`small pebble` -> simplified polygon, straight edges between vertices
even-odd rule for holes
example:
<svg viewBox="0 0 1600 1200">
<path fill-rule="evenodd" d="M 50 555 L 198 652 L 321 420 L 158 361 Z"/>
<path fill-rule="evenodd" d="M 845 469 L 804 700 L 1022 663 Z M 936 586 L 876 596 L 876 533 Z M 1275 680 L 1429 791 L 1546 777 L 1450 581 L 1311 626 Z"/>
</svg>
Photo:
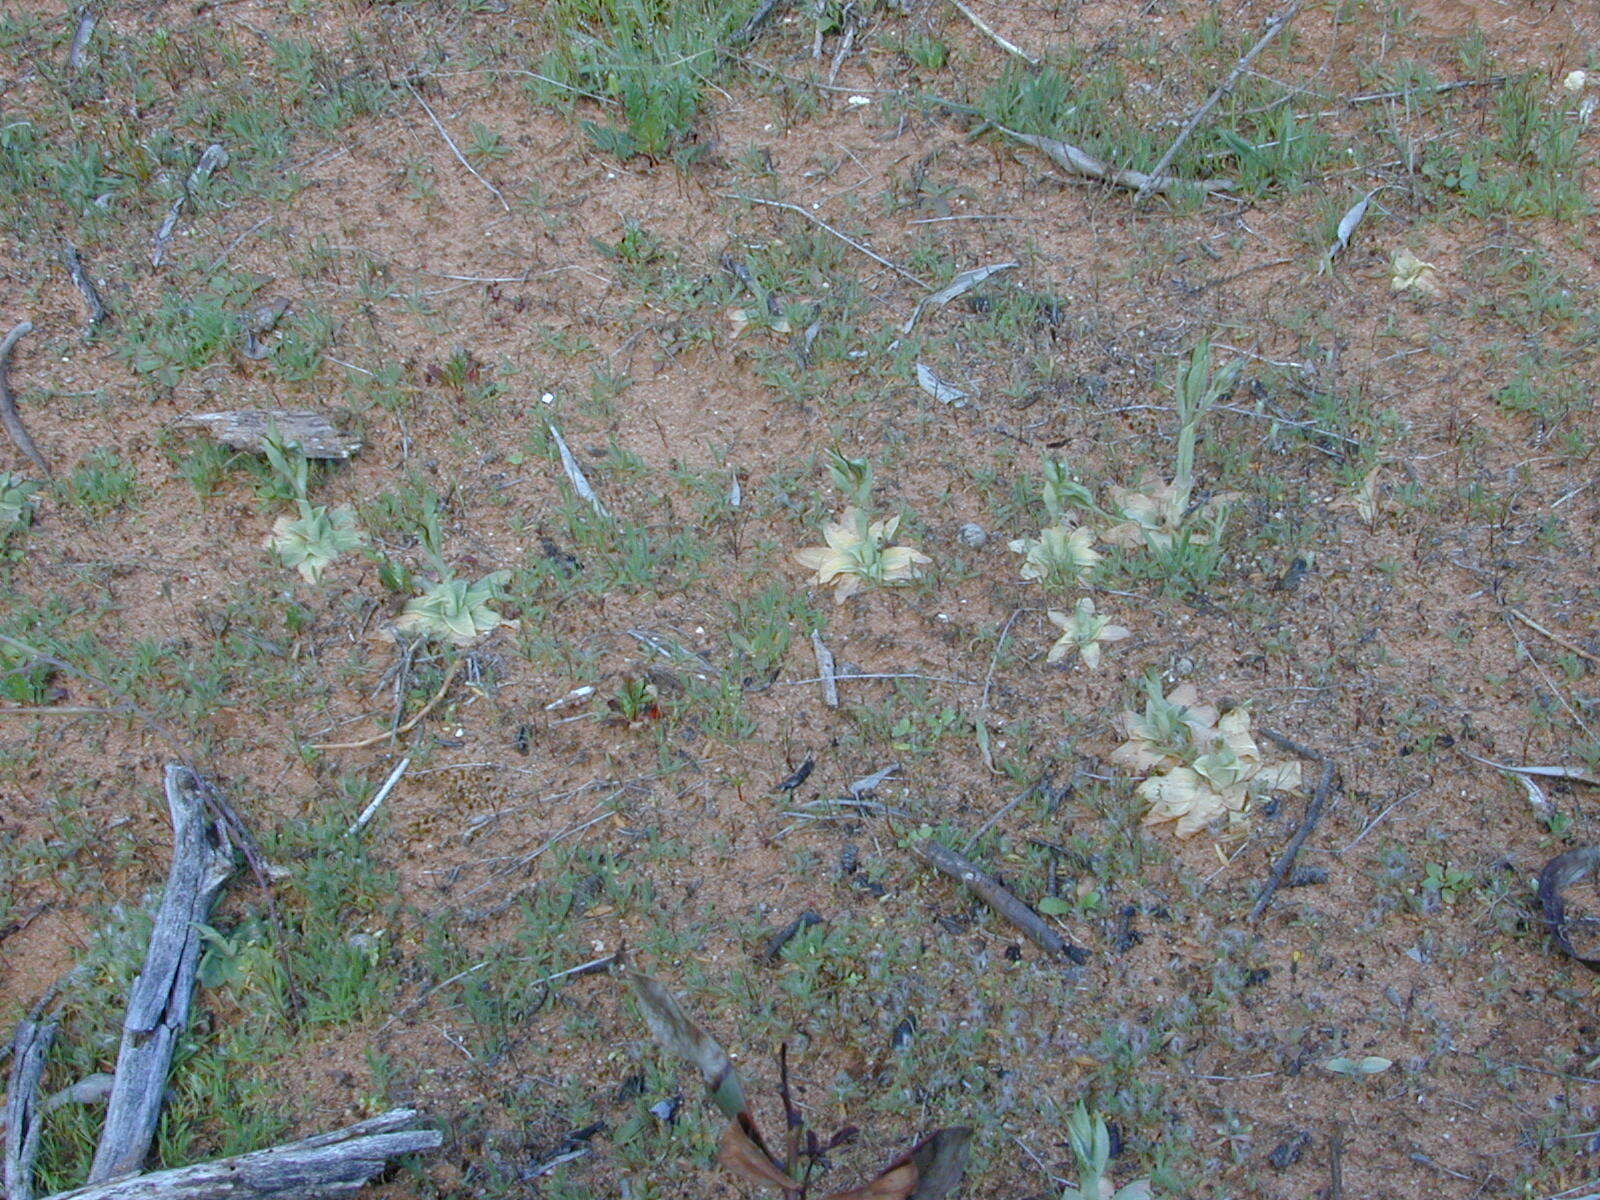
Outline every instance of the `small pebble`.
<svg viewBox="0 0 1600 1200">
<path fill-rule="evenodd" d="M 985 529 L 976 523 L 969 522 L 962 525 L 958 533 L 958 540 L 967 547 L 976 549 L 985 546 L 989 539 L 989 535 Z"/>
</svg>

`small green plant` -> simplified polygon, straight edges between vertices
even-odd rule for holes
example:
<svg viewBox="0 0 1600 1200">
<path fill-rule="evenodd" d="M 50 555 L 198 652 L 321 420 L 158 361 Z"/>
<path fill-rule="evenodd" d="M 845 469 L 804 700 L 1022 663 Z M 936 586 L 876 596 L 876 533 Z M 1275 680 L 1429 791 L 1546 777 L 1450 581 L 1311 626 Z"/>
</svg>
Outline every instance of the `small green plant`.
<svg viewBox="0 0 1600 1200">
<path fill-rule="evenodd" d="M 137 474 L 133 466 L 109 448 L 102 447 L 88 454 L 77 467 L 68 483 L 67 492 L 72 504 L 90 515 L 102 516 L 126 504 L 132 499 L 137 483 Z"/>
<path fill-rule="evenodd" d="M 1474 885 L 1475 880 L 1472 874 L 1451 865 L 1432 862 L 1427 865 L 1422 885 L 1424 892 L 1434 894 L 1447 903 L 1453 903 Z"/>
<path fill-rule="evenodd" d="M 1110 1132 L 1104 1117 L 1097 1112 L 1091 1113 L 1080 1099 L 1067 1121 L 1069 1141 L 1079 1168 L 1079 1184 L 1066 1186 L 1061 1195 L 1061 1200 L 1150 1200 L 1153 1194 L 1149 1178 L 1136 1180 L 1114 1191 L 1108 1172 L 1110 1156 Z"/>
<path fill-rule="evenodd" d="M 20 532 L 31 524 L 35 510 L 34 498 L 40 486 L 11 473 L 0 471 L 0 552 L 4 551 L 6 544 L 13 535 Z"/>
<path fill-rule="evenodd" d="M 1038 536 L 1014 539 L 1009 544 L 1010 550 L 1025 556 L 1020 575 L 1025 580 L 1038 581 L 1049 587 L 1066 587 L 1081 582 L 1087 571 L 1102 561 L 1103 556 L 1093 548 L 1096 533 L 1088 526 L 1072 527 L 1066 524 L 1057 524 L 1042 529 Z"/>
<path fill-rule="evenodd" d="M 1199 704 L 1197 688 L 1185 683 L 1166 696 L 1154 675 L 1145 680 L 1146 702 L 1143 714 L 1125 710 L 1119 721 L 1127 740 L 1113 752 L 1109 760 L 1146 776 L 1134 793 L 1150 805 L 1143 822 L 1148 826 L 1174 821 L 1179 838 L 1191 837 L 1219 817 L 1226 817 L 1231 827 L 1243 824 L 1252 801 L 1273 792 L 1299 788 L 1302 779 L 1299 762 L 1267 763 L 1250 731 L 1251 711 L 1242 705 L 1221 714 L 1214 706 Z"/>
<path fill-rule="evenodd" d="M 1070 615 L 1054 610 L 1047 612 L 1048 620 L 1063 631 L 1048 653 L 1046 662 L 1055 663 L 1075 653 L 1080 655 L 1085 665 L 1092 669 L 1098 668 L 1101 657 L 1101 643 L 1121 640 L 1131 636 L 1131 631 L 1124 627 L 1110 623 L 1110 618 L 1096 614 L 1094 600 L 1089 597 L 1081 597 Z"/>
<path fill-rule="evenodd" d="M 813 581 L 817 586 L 833 585 L 835 602 L 841 604 L 868 585 L 894 585 L 920 577 L 922 567 L 933 560 L 913 547 L 888 545 L 898 528 L 900 516 L 873 520 L 869 513 L 873 475 L 869 461 L 848 459 L 837 451 L 829 451 L 828 470 L 833 483 L 850 502 L 838 521 L 823 526 L 824 546 L 806 548 L 796 553 L 796 562 L 814 572 Z"/>
<path fill-rule="evenodd" d="M 499 598 L 512 573 L 508 570 L 492 571 L 473 583 L 457 578 L 444 560 L 437 508 L 426 514 L 421 535 L 423 551 L 438 578 L 423 586 L 421 593 L 410 600 L 393 623 L 394 629 L 465 646 L 503 625 L 516 628 L 517 622 L 507 620 L 490 605 Z"/>
<path fill-rule="evenodd" d="M 308 583 L 316 584 L 326 569 L 341 553 L 359 548 L 365 540 L 356 525 L 354 512 L 346 505 L 331 510 L 324 506 L 310 504 L 307 495 L 309 460 L 296 448 L 287 446 L 274 436 L 263 439 L 263 451 L 279 483 L 290 490 L 298 511 L 297 517 L 282 516 L 275 523 L 266 543 L 283 564 L 296 569 Z"/>
</svg>

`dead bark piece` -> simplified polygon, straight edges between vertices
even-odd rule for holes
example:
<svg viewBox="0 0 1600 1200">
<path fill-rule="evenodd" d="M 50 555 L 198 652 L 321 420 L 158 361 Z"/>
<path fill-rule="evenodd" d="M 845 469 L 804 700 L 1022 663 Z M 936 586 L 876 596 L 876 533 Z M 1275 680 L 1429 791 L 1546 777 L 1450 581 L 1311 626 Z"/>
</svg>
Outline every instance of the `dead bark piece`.
<svg viewBox="0 0 1600 1200">
<path fill-rule="evenodd" d="M 6 1121 L 3 1160 L 3 1178 L 6 1200 L 32 1200 L 32 1172 L 46 1110 L 39 1100 L 38 1089 L 57 1027 L 56 1022 L 27 1019 L 20 1023 L 12 1043 L 12 1067 L 5 1109 Z"/>
<path fill-rule="evenodd" d="M 176 422 L 180 427 L 205 429 L 218 441 L 232 448 L 259 453 L 268 437 L 274 437 L 286 444 L 295 446 L 308 458 L 345 460 L 362 449 L 363 441 L 353 434 L 341 433 L 326 415 L 308 411 L 254 410 L 232 410 L 186 416 Z"/>
<path fill-rule="evenodd" d="M 995 125 L 1001 133 L 1038 149 L 1064 170 L 1072 174 L 1095 179 L 1144 194 L 1155 192 L 1180 195 L 1186 192 L 1201 191 L 1209 193 L 1227 191 L 1235 187 L 1235 181 L 1224 178 L 1187 180 L 1168 175 L 1156 175 L 1113 166 L 1066 142 L 1037 135 L 1023 133 Z"/>
<path fill-rule="evenodd" d="M 838 708 L 839 698 L 834 656 L 822 640 L 819 633 L 814 630 L 811 636 L 825 703 L 829 708 Z"/>
<path fill-rule="evenodd" d="M 76 248 L 68 242 L 63 252 L 63 261 L 72 282 L 82 296 L 88 315 L 88 320 L 82 336 L 85 343 L 90 340 L 100 324 L 107 318 L 108 312 L 102 298 L 87 271 Z"/>
<path fill-rule="evenodd" d="M 54 1194 L 44 1200 L 220 1200 L 315 1200 L 322 1197 L 351 1194 L 381 1173 L 396 1156 L 439 1149 L 444 1139 L 436 1130 L 413 1128 L 419 1115 L 411 1109 L 398 1109 L 336 1131 L 229 1158 L 115 1180 Z"/>
<path fill-rule="evenodd" d="M 92 6 L 86 5 L 79 9 L 76 27 L 67 58 L 67 67 L 72 74 L 78 74 L 88 65 L 88 46 L 98 21 L 98 17 Z"/>
<path fill-rule="evenodd" d="M 253 361 L 263 360 L 271 354 L 273 346 L 262 340 L 265 335 L 272 332 L 290 307 L 291 301 L 285 297 L 279 297 L 246 310 L 240 317 L 243 337 L 242 354 Z"/>
<path fill-rule="evenodd" d="M 9 370 L 12 356 L 19 341 L 34 329 L 31 322 L 23 321 L 11 329 L 0 344 L 0 421 L 14 445 L 48 477 L 52 474 L 47 462 L 37 449 L 21 420 L 9 382 Z"/>
<path fill-rule="evenodd" d="M 153 238 L 151 263 L 154 268 L 160 266 L 172 237 L 183 208 L 190 198 L 192 193 L 206 181 L 214 171 L 227 165 L 229 157 L 224 146 L 218 143 L 207 147 L 188 176 L 178 196 L 174 199 L 167 215 Z"/>
<path fill-rule="evenodd" d="M 1592 917 L 1571 919 L 1567 912 L 1567 890 L 1587 877 L 1600 882 L 1600 845 L 1568 851 L 1549 860 L 1540 873 L 1537 893 L 1549 930 L 1558 947 L 1566 954 L 1596 972 L 1600 972 L 1600 921 Z M 1577 930 L 1585 935 L 1580 944 L 1574 944 L 1573 934 Z"/>
<path fill-rule="evenodd" d="M 187 767 L 169 763 L 164 784 L 174 830 L 173 860 L 143 966 L 130 991 L 114 1082 L 105 1123 L 88 1178 L 90 1184 L 101 1183 L 141 1170 L 154 1137 L 173 1054 L 187 1023 L 202 945 L 199 927 L 207 922 L 212 906 L 233 869 L 233 851 L 223 827 L 207 818 L 204 787 Z"/>
<path fill-rule="evenodd" d="M 964 856 L 931 838 L 924 838 L 912 843 L 911 852 L 918 860 L 962 884 L 981 901 L 1014 926 L 1036 945 L 1050 954 L 1064 957 L 1077 964 L 1085 963 L 1088 957 L 1085 951 L 1067 942 L 1028 905 Z"/>
</svg>

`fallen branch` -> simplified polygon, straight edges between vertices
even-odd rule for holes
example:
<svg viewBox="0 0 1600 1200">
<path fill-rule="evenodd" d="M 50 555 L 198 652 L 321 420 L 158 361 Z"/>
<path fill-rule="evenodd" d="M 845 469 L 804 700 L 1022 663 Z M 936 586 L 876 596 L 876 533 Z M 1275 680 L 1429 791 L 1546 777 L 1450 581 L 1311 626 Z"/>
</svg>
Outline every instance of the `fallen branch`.
<svg viewBox="0 0 1600 1200">
<path fill-rule="evenodd" d="M 1262 735 L 1282 748 L 1322 765 L 1323 773 L 1307 806 L 1302 822 L 1275 863 L 1267 881 L 1263 886 L 1249 915 L 1249 921 L 1257 921 L 1270 904 L 1275 894 L 1288 878 L 1299 852 L 1320 820 L 1337 775 L 1336 765 L 1324 755 L 1271 730 L 1261 729 Z"/>
<path fill-rule="evenodd" d="M 1041 151 L 1058 166 L 1072 174 L 1095 179 L 1144 194 L 1155 192 L 1177 194 L 1197 190 L 1209 193 L 1227 191 L 1235 186 L 1234 180 L 1222 178 L 1187 180 L 1172 176 L 1160 176 L 1125 168 L 1117 168 L 1064 141 L 1020 132 L 996 125 L 998 131 Z"/>
<path fill-rule="evenodd" d="M 924 838 L 912 843 L 911 852 L 917 859 L 966 887 L 982 902 L 1014 926 L 1033 943 L 1050 954 L 1061 956 L 1080 964 L 1087 961 L 1087 952 L 1067 942 L 1028 905 L 964 856 L 931 838 Z"/>
<path fill-rule="evenodd" d="M 398 1109 L 332 1132 L 228 1158 L 129 1177 L 54 1194 L 44 1200 L 313 1200 L 323 1197 L 352 1194 L 383 1171 L 397 1156 L 439 1149 L 444 1139 L 437 1130 L 413 1128 L 419 1115 L 412 1109 Z"/>
<path fill-rule="evenodd" d="M 813 648 L 819 671 L 819 679 L 822 684 L 824 701 L 829 708 L 837 708 L 840 702 L 834 656 L 821 638 L 819 633 L 814 630 L 811 636 Z"/>
<path fill-rule="evenodd" d="M 450 668 L 437 692 L 411 719 L 393 729 L 356 742 L 311 744 L 309 748 L 317 750 L 344 750 L 363 749 L 410 731 L 426 717 L 443 699 L 465 660 L 459 658 Z"/>
<path fill-rule="evenodd" d="M 1189 118 L 1150 173 L 1150 180 L 1139 188 L 1134 199 L 1135 206 L 1142 204 L 1156 188 L 1153 181 L 1162 178 L 1179 151 L 1205 117 L 1223 97 L 1230 93 L 1239 79 L 1262 50 L 1290 24 L 1300 11 L 1302 0 L 1294 0 L 1283 12 L 1271 21 L 1262 36 L 1239 60 L 1228 76 Z"/>
<path fill-rule="evenodd" d="M 82 337 L 85 342 L 90 340 L 98 327 L 108 317 L 108 312 L 96 287 L 86 270 L 77 249 L 68 242 L 63 252 L 63 261 L 72 282 L 81 294 L 88 313 L 88 320 Z"/>
<path fill-rule="evenodd" d="M 230 157 L 222 144 L 216 143 L 207 147 L 190 172 L 153 239 L 152 266 L 159 267 L 164 257 L 182 210 L 195 190 L 205 182 L 214 171 L 226 165 Z"/>
<path fill-rule="evenodd" d="M 102 1183 L 142 1169 L 155 1135 L 173 1054 L 187 1024 L 203 942 L 199 930 L 233 868 L 233 847 L 220 823 L 207 818 L 204 792 L 196 774 L 173 762 L 166 767 L 165 790 L 174 830 L 173 860 L 142 970 L 132 985 L 105 1123 L 88 1177 L 89 1184 Z"/>
<path fill-rule="evenodd" d="M 1399 99 L 1408 99 L 1412 96 L 1426 94 L 1440 94 L 1464 88 L 1491 86 L 1500 86 L 1506 82 L 1507 76 L 1495 76 L 1486 79 L 1476 80 L 1456 81 L 1433 85 L 1425 85 L 1399 90 L 1371 93 L 1351 97 L 1345 102 L 1352 106 L 1360 104 Z"/>
<path fill-rule="evenodd" d="M 862 254 L 906 279 L 929 291 L 935 290 L 931 284 L 846 235 L 799 205 L 734 193 L 717 193 L 724 197 L 758 205 L 786 210 L 801 216 Z"/>
<path fill-rule="evenodd" d="M 23 321 L 13 328 L 0 343 L 0 421 L 14 445 L 48 477 L 52 474 L 48 464 L 38 450 L 23 424 L 15 404 L 15 399 L 9 385 L 9 370 L 12 356 L 18 342 L 34 329 L 31 322 Z"/>
<path fill-rule="evenodd" d="M 1036 67 L 1040 65 L 1040 59 L 1029 54 L 997 32 L 975 12 L 960 0 L 952 0 L 954 7 L 961 12 L 976 29 L 1005 51 Z"/>
<path fill-rule="evenodd" d="M 5 1109 L 5 1135 L 3 1161 L 3 1180 L 6 1200 L 32 1200 L 32 1176 L 45 1110 L 38 1098 L 39 1084 L 44 1072 L 48 1053 L 57 1029 L 55 1021 L 40 1020 L 37 1012 L 20 1022 L 11 1045 L 13 1059 Z"/>
</svg>

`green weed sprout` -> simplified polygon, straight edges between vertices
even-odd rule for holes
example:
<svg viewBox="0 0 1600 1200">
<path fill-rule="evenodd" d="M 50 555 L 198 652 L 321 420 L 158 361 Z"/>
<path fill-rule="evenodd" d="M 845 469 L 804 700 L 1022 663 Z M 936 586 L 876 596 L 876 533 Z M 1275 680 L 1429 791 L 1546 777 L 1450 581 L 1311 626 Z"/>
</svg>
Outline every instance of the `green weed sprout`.
<svg viewBox="0 0 1600 1200">
<path fill-rule="evenodd" d="M 1080 1100 L 1067 1121 L 1069 1140 L 1079 1166 L 1079 1182 L 1077 1186 L 1069 1185 L 1063 1190 L 1061 1200 L 1150 1200 L 1153 1194 L 1149 1179 L 1139 1179 L 1112 1192 L 1110 1180 L 1106 1178 L 1110 1155 L 1110 1137 L 1107 1123 L 1099 1113 L 1091 1113 Z"/>
<path fill-rule="evenodd" d="M 298 515 L 280 517 L 275 523 L 267 541 L 268 546 L 284 565 L 295 568 L 308 583 L 316 584 L 328 566 L 343 552 L 358 549 L 365 539 L 356 526 L 354 513 L 347 505 L 334 508 L 311 504 L 307 498 L 308 460 L 297 448 L 287 446 L 274 436 L 263 439 L 263 450 L 273 471 L 293 493 Z"/>
<path fill-rule="evenodd" d="M 33 498 L 39 489 L 39 485 L 7 472 L 0 472 L 0 542 L 4 541 L 11 533 L 24 528 L 31 523 L 34 511 Z"/>
<path fill-rule="evenodd" d="M 1214 372 L 1211 342 L 1206 338 L 1197 345 L 1186 362 L 1179 365 L 1173 385 L 1178 422 L 1178 445 L 1173 480 L 1166 484 L 1145 474 L 1133 488 L 1109 488 L 1113 510 L 1121 517 L 1121 522 L 1104 532 L 1106 542 L 1131 549 L 1143 547 L 1169 558 L 1189 547 L 1211 545 L 1219 536 L 1231 496 L 1218 496 L 1191 511 L 1197 436 L 1202 421 L 1236 385 L 1243 364 L 1236 362 Z M 1201 520 L 1212 522 L 1210 531 L 1198 529 Z"/>
</svg>

